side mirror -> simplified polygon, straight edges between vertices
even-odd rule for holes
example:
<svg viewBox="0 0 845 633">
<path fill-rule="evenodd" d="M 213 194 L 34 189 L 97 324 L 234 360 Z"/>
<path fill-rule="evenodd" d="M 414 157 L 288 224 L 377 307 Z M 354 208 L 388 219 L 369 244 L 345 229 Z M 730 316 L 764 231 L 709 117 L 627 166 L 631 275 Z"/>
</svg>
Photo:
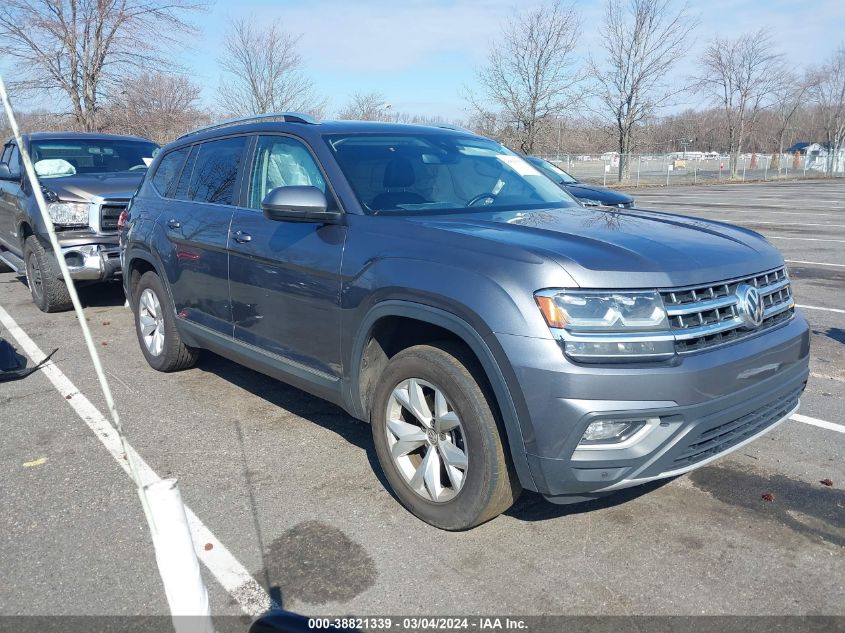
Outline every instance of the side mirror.
<svg viewBox="0 0 845 633">
<path fill-rule="evenodd" d="M 10 171 L 9 167 L 7 163 L 0 163 L 0 180 L 19 180 L 19 176 L 13 176 Z"/>
<path fill-rule="evenodd" d="M 339 211 L 327 211 L 328 203 L 325 194 L 319 189 L 313 186 L 286 186 L 273 189 L 267 194 L 262 202 L 262 209 L 264 214 L 268 219 L 276 221 L 301 222 L 333 224 L 339 222 L 342 215 Z"/>
</svg>

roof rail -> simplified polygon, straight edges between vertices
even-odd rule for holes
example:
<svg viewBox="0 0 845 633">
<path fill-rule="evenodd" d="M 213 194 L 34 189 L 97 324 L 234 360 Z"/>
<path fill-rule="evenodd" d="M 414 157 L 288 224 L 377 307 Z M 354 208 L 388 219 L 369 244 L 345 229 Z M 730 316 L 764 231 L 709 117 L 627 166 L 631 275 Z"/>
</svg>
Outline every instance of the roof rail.
<svg viewBox="0 0 845 633">
<path fill-rule="evenodd" d="M 284 122 L 288 122 L 310 124 L 318 124 L 317 120 L 307 114 L 295 112 L 277 112 L 275 113 L 268 113 L 235 118 L 224 121 L 192 130 L 177 138 L 180 139 L 203 132 L 209 131 L 239 124 L 272 119 L 280 119 Z"/>
<path fill-rule="evenodd" d="M 433 127 L 455 131 L 473 133 L 472 131 L 464 127 L 458 125 L 445 123 L 436 123 Z"/>
</svg>

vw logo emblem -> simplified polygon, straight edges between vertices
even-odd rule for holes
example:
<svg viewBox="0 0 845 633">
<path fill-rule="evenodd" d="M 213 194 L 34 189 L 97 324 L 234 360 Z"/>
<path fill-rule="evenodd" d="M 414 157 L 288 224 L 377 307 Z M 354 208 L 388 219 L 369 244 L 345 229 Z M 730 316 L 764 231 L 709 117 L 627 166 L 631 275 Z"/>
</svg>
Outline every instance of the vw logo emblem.
<svg viewBox="0 0 845 633">
<path fill-rule="evenodd" d="M 764 308 L 763 301 L 756 287 L 746 284 L 740 284 L 736 291 L 740 316 L 744 323 L 745 329 L 753 329 L 760 326 L 764 318 Z"/>
</svg>

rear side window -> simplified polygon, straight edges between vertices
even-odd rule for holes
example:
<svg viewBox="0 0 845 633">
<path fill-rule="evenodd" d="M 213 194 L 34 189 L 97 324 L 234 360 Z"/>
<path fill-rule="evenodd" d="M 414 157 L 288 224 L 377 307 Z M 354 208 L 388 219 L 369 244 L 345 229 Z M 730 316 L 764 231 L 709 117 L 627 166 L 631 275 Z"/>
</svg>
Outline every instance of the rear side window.
<svg viewBox="0 0 845 633">
<path fill-rule="evenodd" d="M 227 205 L 232 205 L 234 190 L 244 148 L 247 138 L 242 136 L 218 140 L 200 144 L 189 187 L 187 198 L 194 201 Z"/>
<path fill-rule="evenodd" d="M 159 164 L 155 174 L 152 180 L 152 184 L 161 195 L 166 196 L 172 193 L 175 182 L 181 172 L 185 159 L 190 149 L 186 147 L 169 153 L 163 157 Z"/>
</svg>

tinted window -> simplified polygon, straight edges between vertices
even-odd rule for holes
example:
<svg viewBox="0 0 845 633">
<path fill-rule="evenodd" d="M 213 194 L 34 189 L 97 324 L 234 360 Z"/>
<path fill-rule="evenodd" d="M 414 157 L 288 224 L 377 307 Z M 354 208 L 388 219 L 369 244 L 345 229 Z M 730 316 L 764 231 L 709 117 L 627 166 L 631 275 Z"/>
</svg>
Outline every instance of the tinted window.
<svg viewBox="0 0 845 633">
<path fill-rule="evenodd" d="M 8 158 L 10 154 L 11 150 L 11 145 L 6 145 L 3 149 L 2 156 L 0 156 L 0 163 L 8 163 Z"/>
<path fill-rule="evenodd" d="M 171 197 L 183 200 L 188 200 L 188 188 L 193 172 L 199 147 L 195 145 L 190 148 L 190 153 L 184 166 L 174 191 L 171 192 Z"/>
<path fill-rule="evenodd" d="M 152 181 L 153 185 L 159 193 L 166 196 L 171 193 L 175 182 L 181 172 L 185 159 L 189 152 L 189 148 L 182 148 L 164 156 L 160 162 Z"/>
<path fill-rule="evenodd" d="M 203 202 L 228 205 L 232 203 L 233 194 L 246 137 L 234 137 L 200 144 L 188 192 L 188 199 Z"/>
<path fill-rule="evenodd" d="M 258 141 L 251 179 L 249 207 L 259 209 L 262 201 L 269 191 L 275 188 L 287 186 L 314 186 L 327 193 L 326 182 L 320 169 L 308 149 L 300 142 L 290 138 L 274 136 L 261 136 Z M 335 207 L 333 196 L 329 195 L 329 208 Z"/>
</svg>

